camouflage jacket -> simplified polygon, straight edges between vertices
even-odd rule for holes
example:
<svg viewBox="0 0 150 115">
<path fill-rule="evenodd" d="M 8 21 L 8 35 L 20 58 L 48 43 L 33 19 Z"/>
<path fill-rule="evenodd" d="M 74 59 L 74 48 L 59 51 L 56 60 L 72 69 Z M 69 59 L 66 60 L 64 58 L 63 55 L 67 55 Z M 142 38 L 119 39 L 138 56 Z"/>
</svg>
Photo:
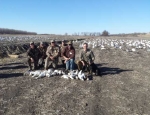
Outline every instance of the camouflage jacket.
<svg viewBox="0 0 150 115">
<path fill-rule="evenodd" d="M 48 47 L 46 53 L 47 56 L 53 56 L 54 58 L 58 58 L 60 54 L 60 50 L 59 46 L 53 46 L 55 47 L 49 46 Z"/>
<path fill-rule="evenodd" d="M 46 48 L 46 46 L 42 47 L 38 46 L 39 52 L 39 56 L 42 57 L 46 57 L 47 46 Z"/>
<path fill-rule="evenodd" d="M 36 48 L 36 45 L 34 49 L 30 48 L 27 50 L 27 56 L 30 58 L 38 58 L 40 53 L 37 47 Z"/>
<path fill-rule="evenodd" d="M 66 46 L 64 46 L 60 45 L 60 57 L 64 56 L 63 55 L 63 51 L 65 50 Z"/>
<path fill-rule="evenodd" d="M 80 60 L 83 60 L 87 62 L 91 62 L 90 63 L 94 61 L 95 59 L 95 57 L 93 51 L 92 51 L 89 49 L 87 49 L 86 53 L 83 49 L 82 52 L 81 50 L 80 57 L 79 56 Z"/>
</svg>

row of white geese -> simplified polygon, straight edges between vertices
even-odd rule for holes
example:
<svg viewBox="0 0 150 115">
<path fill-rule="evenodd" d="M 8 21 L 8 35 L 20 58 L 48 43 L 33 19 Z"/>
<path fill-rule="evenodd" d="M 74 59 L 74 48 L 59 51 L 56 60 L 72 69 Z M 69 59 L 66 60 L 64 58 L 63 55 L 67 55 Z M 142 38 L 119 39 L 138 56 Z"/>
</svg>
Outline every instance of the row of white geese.
<svg viewBox="0 0 150 115">
<path fill-rule="evenodd" d="M 17 42 L 22 42 L 27 41 L 25 42 L 34 41 L 43 41 L 43 42 L 52 40 L 53 39 L 57 40 L 55 41 L 59 40 L 57 41 L 61 40 L 61 38 L 55 37 L 55 38 L 43 36 L 42 37 L 38 36 L 0 36 L 0 41 L 5 42 L 14 42 L 19 41 Z M 78 42 L 77 38 L 76 40 L 72 41 L 74 42 Z"/>
<path fill-rule="evenodd" d="M 143 40 L 145 39 L 140 39 L 132 38 L 134 39 L 124 38 L 117 39 L 111 38 L 104 38 L 100 37 L 98 38 L 87 39 L 83 41 L 80 41 L 76 40 L 73 42 L 78 43 L 80 43 L 79 47 L 81 48 L 83 43 L 88 43 L 91 48 L 100 47 L 100 49 L 104 49 L 111 48 L 121 49 L 126 51 L 129 52 L 127 51 L 131 51 L 133 52 L 138 50 L 139 49 L 143 49 L 147 51 L 150 51 L 150 40 L 147 39 Z M 38 40 L 39 42 L 39 40 L 46 41 L 51 39 L 53 38 L 49 38 L 45 36 L 42 37 L 38 36 L 0 36 L 0 41 L 21 41 L 19 42 L 24 41 L 32 41 L 30 40 L 34 41 Z M 58 39 L 57 37 L 56 39 Z"/>
<path fill-rule="evenodd" d="M 99 39 L 94 39 L 84 40 L 84 41 L 80 43 L 79 47 L 81 48 L 83 44 L 84 43 L 88 43 L 89 47 L 93 48 L 100 47 L 100 49 L 104 50 L 102 49 L 112 48 L 121 49 L 127 51 L 131 51 L 133 52 L 138 50 L 139 49 L 145 49 L 146 51 L 150 51 L 150 40 L 134 39 L 119 39 L 103 38 L 97 38 Z"/>
<path fill-rule="evenodd" d="M 63 70 L 59 70 L 49 69 L 47 70 L 40 70 L 32 71 L 28 71 L 24 73 L 25 77 L 27 75 L 31 76 L 36 79 L 43 78 L 43 77 L 47 77 L 60 76 L 61 74 L 61 78 L 68 79 L 76 79 L 83 80 L 83 81 L 87 79 L 87 78 L 83 72 L 82 73 L 82 69 L 81 71 L 75 70 L 71 71 L 67 73 L 66 74 Z"/>
<path fill-rule="evenodd" d="M 9 42 L 14 41 L 35 41 L 40 40 L 45 41 L 50 39 L 52 39 L 47 37 L 33 36 L 0 36 L 0 41 L 11 41 Z"/>
</svg>

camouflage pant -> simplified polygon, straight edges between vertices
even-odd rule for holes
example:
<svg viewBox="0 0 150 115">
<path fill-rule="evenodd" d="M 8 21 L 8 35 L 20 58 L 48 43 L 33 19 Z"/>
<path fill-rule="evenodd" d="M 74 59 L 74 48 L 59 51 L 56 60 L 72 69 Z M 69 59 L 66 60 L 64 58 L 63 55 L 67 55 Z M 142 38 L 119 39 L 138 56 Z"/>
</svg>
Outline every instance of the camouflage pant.
<svg viewBox="0 0 150 115">
<path fill-rule="evenodd" d="M 44 60 L 46 59 L 46 56 L 39 56 L 38 66 L 39 65 L 40 66 L 44 64 Z"/>
<path fill-rule="evenodd" d="M 38 65 L 38 59 L 34 58 L 33 57 L 34 62 L 31 62 L 31 59 L 29 58 L 28 57 L 27 61 L 30 68 L 31 70 L 32 68 L 32 63 L 34 63 L 34 69 L 37 69 Z"/>
<path fill-rule="evenodd" d="M 47 57 L 45 61 L 45 69 L 47 69 L 52 63 L 53 68 L 55 68 L 56 69 L 58 65 L 58 58 L 56 58 L 53 60 L 50 59 L 50 57 Z"/>
</svg>

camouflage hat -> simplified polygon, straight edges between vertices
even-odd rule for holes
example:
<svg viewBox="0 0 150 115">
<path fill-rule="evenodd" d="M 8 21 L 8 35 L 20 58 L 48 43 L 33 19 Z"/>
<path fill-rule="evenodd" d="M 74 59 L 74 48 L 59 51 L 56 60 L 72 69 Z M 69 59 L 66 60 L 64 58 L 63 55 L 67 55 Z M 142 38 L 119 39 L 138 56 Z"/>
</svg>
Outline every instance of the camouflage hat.
<svg viewBox="0 0 150 115">
<path fill-rule="evenodd" d="M 55 40 L 51 40 L 51 44 L 53 42 L 55 42 Z"/>
<path fill-rule="evenodd" d="M 72 41 L 70 41 L 66 44 L 72 44 Z"/>
<path fill-rule="evenodd" d="M 30 45 L 35 43 L 32 41 L 31 40 Z"/>
</svg>

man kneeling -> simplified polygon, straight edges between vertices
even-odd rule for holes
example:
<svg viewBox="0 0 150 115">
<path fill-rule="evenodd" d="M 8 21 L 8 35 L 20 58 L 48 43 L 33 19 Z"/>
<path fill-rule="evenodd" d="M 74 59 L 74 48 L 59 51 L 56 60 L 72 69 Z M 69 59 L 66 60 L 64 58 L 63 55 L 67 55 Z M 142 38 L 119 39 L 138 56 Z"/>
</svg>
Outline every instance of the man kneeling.
<svg viewBox="0 0 150 115">
<path fill-rule="evenodd" d="M 30 42 L 30 47 L 27 51 L 27 55 L 28 57 L 27 61 L 29 66 L 29 70 L 32 70 L 31 62 L 32 63 L 34 63 L 34 67 L 33 70 L 34 70 L 38 69 L 38 63 L 39 57 L 38 59 L 39 55 L 39 51 L 35 45 L 34 42 Z"/>
<path fill-rule="evenodd" d="M 45 69 L 47 70 L 49 66 L 49 63 L 52 64 L 53 68 L 56 69 L 58 64 L 58 59 L 60 51 L 60 48 L 56 45 L 55 40 L 51 40 L 51 43 L 47 49 L 46 53 L 47 57 L 45 63 Z"/>
<path fill-rule="evenodd" d="M 39 56 L 39 62 L 38 60 L 39 67 L 43 67 L 44 65 L 43 66 L 44 62 L 44 59 L 46 59 L 47 55 L 46 56 L 47 46 L 44 44 L 46 43 L 40 42 L 40 45 L 36 48 L 38 48 L 40 53 Z"/>
<path fill-rule="evenodd" d="M 83 72 L 86 68 L 87 70 L 88 71 L 90 76 L 92 76 L 92 74 L 94 71 L 97 76 L 98 74 L 98 69 L 96 65 L 94 63 L 95 57 L 93 51 L 92 52 L 89 48 L 88 50 L 88 45 L 89 44 L 85 43 L 83 45 L 83 50 L 81 50 L 80 57 L 79 56 L 80 60 L 79 62 L 78 60 L 77 67 L 78 65 L 78 70 L 83 70 Z"/>
</svg>

